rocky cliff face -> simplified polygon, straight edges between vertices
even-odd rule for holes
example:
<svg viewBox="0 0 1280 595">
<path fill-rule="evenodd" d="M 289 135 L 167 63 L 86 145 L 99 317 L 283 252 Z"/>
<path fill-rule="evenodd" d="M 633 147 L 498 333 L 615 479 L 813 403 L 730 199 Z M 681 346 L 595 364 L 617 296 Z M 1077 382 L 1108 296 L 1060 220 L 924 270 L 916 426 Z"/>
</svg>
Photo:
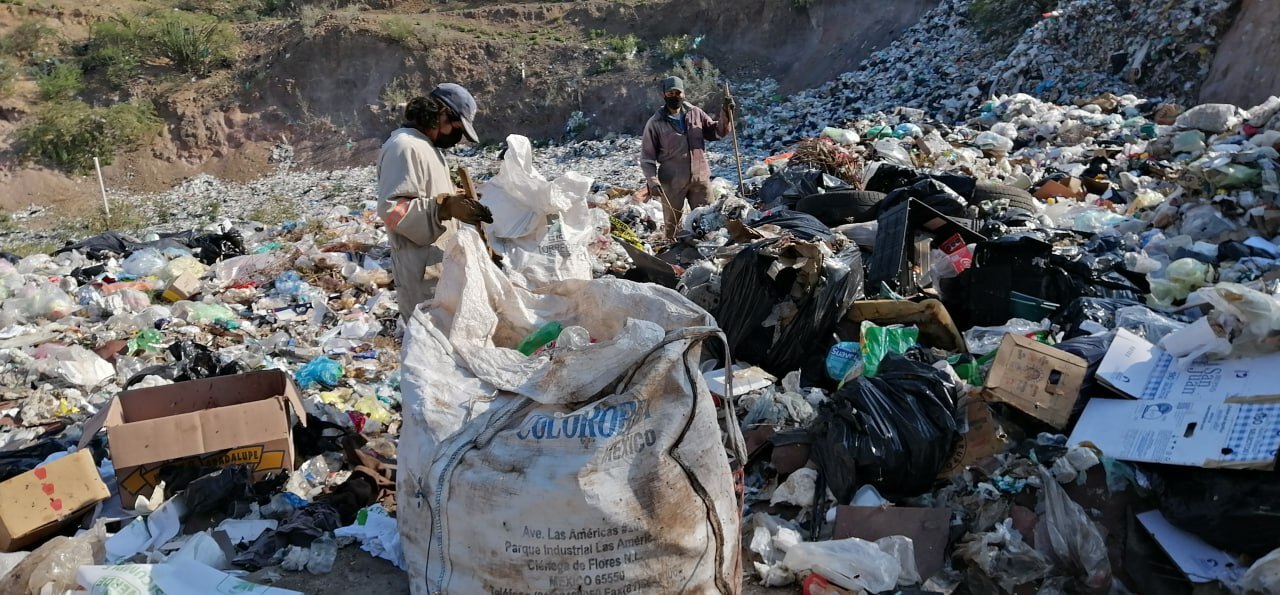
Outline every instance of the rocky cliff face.
<svg viewBox="0 0 1280 595">
<path fill-rule="evenodd" d="M 1248 106 L 1259 104 L 1272 95 L 1280 94 L 1280 3 L 1273 0 L 1243 0 L 1241 11 L 1219 46 L 1210 72 L 1201 89 L 1200 102 L 1227 103 Z"/>
</svg>

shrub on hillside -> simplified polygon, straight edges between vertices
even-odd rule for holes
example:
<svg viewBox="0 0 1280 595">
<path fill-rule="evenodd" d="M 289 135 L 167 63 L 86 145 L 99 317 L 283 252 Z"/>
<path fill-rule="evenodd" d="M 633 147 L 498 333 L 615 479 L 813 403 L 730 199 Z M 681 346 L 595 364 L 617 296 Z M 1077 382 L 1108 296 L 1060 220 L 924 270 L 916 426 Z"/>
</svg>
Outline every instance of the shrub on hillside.
<svg viewBox="0 0 1280 595">
<path fill-rule="evenodd" d="M 11 59 L 0 57 L 0 97 L 6 97 L 13 93 L 17 80 L 20 71 Z"/>
<path fill-rule="evenodd" d="M 58 34 L 53 28 L 39 20 L 29 20 L 21 24 L 0 39 L 0 49 L 6 54 L 26 59 L 55 53 L 58 46 Z"/>
<path fill-rule="evenodd" d="M 671 75 L 680 77 L 685 83 L 685 97 L 689 102 L 697 104 L 710 100 L 719 90 L 721 75 L 720 71 L 707 59 L 696 60 L 686 57 L 672 69 Z"/>
<path fill-rule="evenodd" d="M 46 69 L 37 69 L 35 79 L 42 99 L 48 101 L 68 100 L 73 98 L 83 90 L 82 72 L 77 65 L 69 63 L 59 63 Z"/>
<path fill-rule="evenodd" d="M 391 39 L 402 44 L 416 36 L 413 24 L 401 17 L 393 17 L 383 21 L 381 25 L 383 32 Z"/>
<path fill-rule="evenodd" d="M 107 107 L 93 108 L 80 101 L 57 101 L 46 104 L 34 120 L 19 129 L 18 136 L 24 158 L 74 174 L 85 173 L 93 168 L 93 157 L 98 157 L 103 164 L 111 164 L 118 150 L 126 150 L 137 146 L 144 140 L 160 130 L 161 120 L 156 116 L 154 108 L 149 102 L 139 101 L 118 104 Z"/>
<path fill-rule="evenodd" d="M 200 76 L 208 75 L 214 66 L 228 63 L 233 59 L 240 39 L 228 25 L 208 16 L 188 13 L 176 12 L 163 15 L 155 23 L 152 37 L 155 49 L 182 71 Z"/>
<path fill-rule="evenodd" d="M 121 87 L 138 74 L 143 59 L 150 51 L 152 42 L 143 21 L 123 16 L 118 16 L 107 20 L 93 23 L 90 28 L 90 36 L 84 61 L 85 68 L 90 71 L 100 71 L 110 84 Z"/>
<path fill-rule="evenodd" d="M 619 37 L 612 37 L 607 41 L 609 49 L 620 56 L 624 59 L 630 59 L 634 57 L 639 47 L 639 38 L 633 34 Z"/>
<path fill-rule="evenodd" d="M 678 60 L 684 57 L 688 53 L 690 46 L 690 37 L 686 33 L 685 35 L 664 37 L 660 42 L 659 48 L 664 56 L 672 60 Z"/>
</svg>

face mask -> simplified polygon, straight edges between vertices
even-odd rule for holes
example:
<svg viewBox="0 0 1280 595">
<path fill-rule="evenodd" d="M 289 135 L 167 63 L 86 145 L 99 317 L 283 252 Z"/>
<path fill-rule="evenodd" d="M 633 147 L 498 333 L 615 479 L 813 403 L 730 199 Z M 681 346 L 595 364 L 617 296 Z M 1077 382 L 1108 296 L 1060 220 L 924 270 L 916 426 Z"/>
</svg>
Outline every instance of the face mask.
<svg viewBox="0 0 1280 595">
<path fill-rule="evenodd" d="M 677 109 L 681 107 L 683 102 L 681 97 L 665 97 L 665 106 L 669 109 Z"/>
<path fill-rule="evenodd" d="M 452 148 L 462 141 L 464 133 L 461 128 L 455 128 L 452 132 L 446 135 L 438 135 L 433 143 L 437 148 L 444 149 Z"/>
</svg>

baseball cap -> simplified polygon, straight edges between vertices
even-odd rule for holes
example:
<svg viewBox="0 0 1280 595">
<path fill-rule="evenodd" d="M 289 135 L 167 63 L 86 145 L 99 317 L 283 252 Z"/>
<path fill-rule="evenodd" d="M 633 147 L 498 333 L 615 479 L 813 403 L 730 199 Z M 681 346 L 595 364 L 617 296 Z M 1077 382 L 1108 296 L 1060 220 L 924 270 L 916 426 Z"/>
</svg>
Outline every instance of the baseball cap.
<svg viewBox="0 0 1280 595">
<path fill-rule="evenodd" d="M 442 83 L 431 92 L 431 96 L 439 100 L 461 118 L 465 135 L 471 142 L 478 142 L 478 137 L 475 131 L 473 121 L 477 111 L 477 105 L 472 95 L 463 87 L 454 83 Z"/>
<path fill-rule="evenodd" d="M 684 81 L 679 77 L 672 76 L 663 80 L 662 84 L 663 92 L 674 90 L 678 90 L 682 92 L 685 90 Z"/>
</svg>

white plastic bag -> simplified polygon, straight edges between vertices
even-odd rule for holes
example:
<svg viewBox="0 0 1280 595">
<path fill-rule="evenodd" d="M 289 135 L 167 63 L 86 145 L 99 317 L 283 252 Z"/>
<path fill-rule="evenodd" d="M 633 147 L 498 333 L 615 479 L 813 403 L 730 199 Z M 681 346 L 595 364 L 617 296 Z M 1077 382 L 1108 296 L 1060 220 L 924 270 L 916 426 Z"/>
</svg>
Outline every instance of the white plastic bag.
<svg viewBox="0 0 1280 595">
<path fill-rule="evenodd" d="M 507 139 L 508 147 L 504 162 L 498 174 L 479 188 L 482 203 L 492 211 L 495 222 L 486 228 L 491 247 L 506 258 L 505 263 L 510 270 L 520 274 L 532 289 L 554 281 L 591 278 L 591 262 L 588 249 L 595 235 L 587 202 L 593 181 L 572 171 L 553 181 L 547 181 L 533 166 L 532 148 L 528 138 L 511 134 Z"/>
<path fill-rule="evenodd" d="M 740 507 L 713 400 L 698 369 L 702 341 L 718 336 L 710 316 L 676 292 L 657 286 L 610 279 L 550 283 L 535 293 L 513 284 L 489 259 L 475 229 L 448 231 L 437 243 L 446 254 L 435 300 L 416 309 L 409 321 L 402 358 L 403 426 L 399 447 L 399 525 L 412 593 L 563 592 L 608 588 L 621 592 L 736 593 L 740 585 Z M 512 347 L 549 320 L 584 328 L 597 343 L 525 356 Z M 745 450 L 733 415 L 726 416 L 730 444 L 739 463 Z"/>
<path fill-rule="evenodd" d="M 783 563 L 788 570 L 798 573 L 810 572 L 819 574 L 838 586 L 858 592 L 865 591 L 874 593 L 890 591 L 897 587 L 903 570 L 902 565 L 898 558 L 882 549 L 879 544 L 855 538 L 820 542 L 802 542 L 789 547 Z M 902 537 L 885 538 L 894 542 L 886 542 L 895 553 L 902 552 L 914 567 L 913 548 L 910 540 Z M 904 547 L 899 540 L 907 540 Z"/>
</svg>

